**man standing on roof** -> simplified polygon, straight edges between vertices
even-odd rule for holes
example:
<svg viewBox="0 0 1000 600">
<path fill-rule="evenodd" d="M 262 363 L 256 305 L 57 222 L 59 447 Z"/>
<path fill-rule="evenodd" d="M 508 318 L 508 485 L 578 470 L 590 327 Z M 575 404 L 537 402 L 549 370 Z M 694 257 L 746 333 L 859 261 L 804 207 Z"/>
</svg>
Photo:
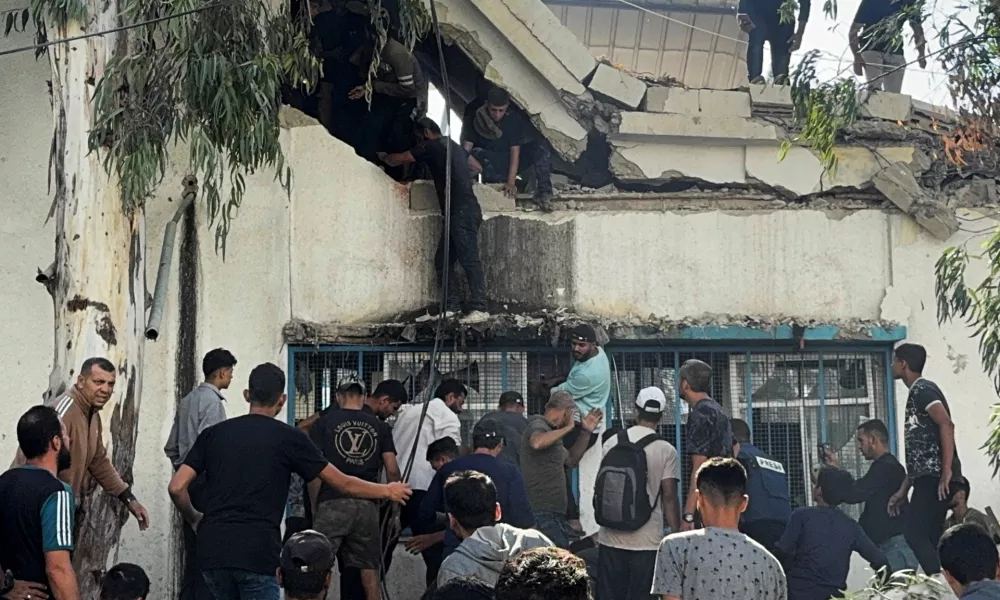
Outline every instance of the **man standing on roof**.
<svg viewBox="0 0 1000 600">
<path fill-rule="evenodd" d="M 781 85 L 787 84 L 791 54 L 800 48 L 806 25 L 810 14 L 811 4 L 810 0 L 801 0 L 799 4 L 798 29 L 794 25 L 794 9 L 787 15 L 782 16 L 783 0 L 740 0 L 738 10 L 738 20 L 740 27 L 749 37 L 746 57 L 748 70 L 748 78 L 751 83 L 759 84 L 766 83 L 763 74 L 763 54 L 765 42 L 770 48 L 773 83 Z"/>
<path fill-rule="evenodd" d="M 416 122 L 415 131 L 422 141 L 409 151 L 395 154 L 380 155 L 384 163 L 395 166 L 419 162 L 426 164 L 433 178 L 440 208 L 444 216 L 446 205 L 447 164 L 447 144 L 451 144 L 452 149 L 450 161 L 451 201 L 449 247 L 449 265 L 444 265 L 445 235 L 443 228 L 435 258 L 435 264 L 439 283 L 447 268 L 451 274 L 446 309 L 448 317 L 462 310 L 461 298 L 457 294 L 457 279 L 454 275 L 453 268 L 456 262 L 462 266 L 469 284 L 470 296 L 467 313 L 459 320 L 464 324 L 477 324 L 488 320 L 485 279 L 478 246 L 478 235 L 482 220 L 482 211 L 473 190 L 472 180 L 466 161 L 466 153 L 451 140 L 443 138 L 441 130 L 433 120 L 423 117 Z"/>
<path fill-rule="evenodd" d="M 579 462 L 578 471 L 580 518 L 586 536 L 597 532 L 598 528 L 594 515 L 593 499 L 596 480 L 602 457 L 602 448 L 596 443 L 604 429 L 603 420 L 591 434 L 581 429 L 580 420 L 594 410 L 604 410 L 611 396 L 611 377 L 608 357 L 603 349 L 598 346 L 596 331 L 590 325 L 580 324 L 571 330 L 570 335 L 574 363 L 564 381 L 553 387 L 552 391 L 565 391 L 574 398 L 577 409 L 575 417 L 577 422 L 573 432 L 564 439 L 567 448 L 572 447 L 578 435 L 589 435 L 588 449 Z"/>
<path fill-rule="evenodd" d="M 918 54 L 918 63 L 921 68 L 926 68 L 926 42 L 921 21 L 920 3 L 915 0 L 862 0 L 860 4 L 849 32 L 849 44 L 854 57 L 854 69 L 856 76 L 864 75 L 872 90 L 901 93 L 906 67 L 906 61 L 903 50 L 904 43 L 902 34 L 903 20 L 908 22 L 913 32 L 913 41 Z"/>
<path fill-rule="evenodd" d="M 471 102 L 464 113 L 461 140 L 464 148 L 469 154 L 468 165 L 474 175 L 482 175 L 484 183 L 502 183 L 504 193 L 511 197 L 517 196 L 517 177 L 533 169 L 536 181 L 535 202 L 543 211 L 551 211 L 550 201 L 552 196 L 551 169 L 551 154 L 543 140 L 536 139 L 530 123 L 516 108 L 512 107 L 509 93 L 502 88 L 494 87 L 488 92 L 485 102 Z"/>
<path fill-rule="evenodd" d="M 113 394 L 116 380 L 116 369 L 111 362 L 103 358 L 89 358 L 83 364 L 75 385 L 64 394 L 45 403 L 56 410 L 65 425 L 67 434 L 72 443 L 70 449 L 72 458 L 70 467 L 60 471 L 59 478 L 69 484 L 77 500 L 78 508 L 82 498 L 93 492 L 98 484 L 108 493 L 118 497 L 136 519 L 141 530 L 145 530 L 149 524 L 148 513 L 132 493 L 131 488 L 120 476 L 108 457 L 102 436 L 102 422 L 100 411 L 108 402 Z M 24 456 L 19 450 L 13 466 L 24 465 Z M 78 515 L 75 523 L 79 526 L 84 519 Z"/>
</svg>

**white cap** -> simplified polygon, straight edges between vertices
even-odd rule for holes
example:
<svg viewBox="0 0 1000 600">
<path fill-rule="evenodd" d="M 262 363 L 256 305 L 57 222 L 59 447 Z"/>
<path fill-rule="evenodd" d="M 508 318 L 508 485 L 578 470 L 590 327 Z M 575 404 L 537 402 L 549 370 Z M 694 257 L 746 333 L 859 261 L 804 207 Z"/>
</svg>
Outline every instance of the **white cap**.
<svg viewBox="0 0 1000 600">
<path fill-rule="evenodd" d="M 662 390 L 657 387 L 648 387 L 641 390 L 638 395 L 635 403 L 637 407 L 647 412 L 656 413 L 663 413 L 667 403 L 666 398 Z"/>
</svg>

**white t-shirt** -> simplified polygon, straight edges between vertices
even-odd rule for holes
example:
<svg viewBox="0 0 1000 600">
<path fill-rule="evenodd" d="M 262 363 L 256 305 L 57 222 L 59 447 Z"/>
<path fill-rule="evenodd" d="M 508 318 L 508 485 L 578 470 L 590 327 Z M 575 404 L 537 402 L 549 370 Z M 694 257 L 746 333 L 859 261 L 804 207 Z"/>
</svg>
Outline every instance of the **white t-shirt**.
<svg viewBox="0 0 1000 600">
<path fill-rule="evenodd" d="M 427 491 L 435 473 L 426 457 L 427 448 L 432 442 L 445 437 L 452 437 L 461 446 L 461 424 L 457 415 L 440 399 L 435 398 L 429 402 L 418 440 L 417 429 L 422 408 L 421 404 L 402 405 L 393 428 L 393 438 L 401 471 L 405 470 L 415 441 L 417 449 L 409 479 L 412 489 Z"/>
<path fill-rule="evenodd" d="M 654 551 L 658 549 L 663 537 L 664 524 L 662 510 L 662 499 L 659 492 L 662 480 L 667 479 L 680 480 L 680 467 L 678 453 L 671 444 L 662 439 L 650 443 L 645 449 L 647 460 L 647 492 L 650 498 L 656 498 L 651 517 L 647 523 L 634 532 L 622 531 L 601 527 L 598 533 L 597 542 L 602 545 L 620 549 Z M 629 441 L 638 442 L 649 435 L 657 433 L 652 429 L 636 425 L 627 430 Z M 604 455 L 618 443 L 617 434 L 606 441 L 603 447 Z"/>
</svg>

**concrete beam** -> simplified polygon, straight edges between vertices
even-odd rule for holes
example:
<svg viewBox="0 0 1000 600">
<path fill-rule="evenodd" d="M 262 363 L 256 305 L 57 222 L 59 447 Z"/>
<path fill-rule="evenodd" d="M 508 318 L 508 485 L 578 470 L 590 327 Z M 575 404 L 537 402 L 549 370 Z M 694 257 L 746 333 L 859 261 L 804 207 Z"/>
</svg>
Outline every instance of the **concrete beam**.
<svg viewBox="0 0 1000 600">
<path fill-rule="evenodd" d="M 622 112 L 622 121 L 617 134 L 611 137 L 622 139 L 652 137 L 674 137 L 697 138 L 708 140 L 741 140 L 745 142 L 778 142 L 783 134 L 774 124 L 736 116 L 708 117 L 695 116 L 684 114 L 671 114 L 640 112 Z"/>
<path fill-rule="evenodd" d="M 488 213 L 512 211 L 516 210 L 516 202 L 514 198 L 509 198 L 499 190 L 489 185 L 475 183 L 473 189 L 482 210 Z M 440 214 L 440 208 L 434 183 L 430 181 L 421 180 L 410 183 L 410 200 L 409 207 L 411 211 L 428 211 Z"/>
<path fill-rule="evenodd" d="M 637 78 L 611 66 L 603 63 L 598 65 L 593 77 L 589 85 L 590 90 L 600 97 L 609 100 L 622 107 L 633 110 L 638 109 L 647 92 L 647 85 Z"/>
<path fill-rule="evenodd" d="M 740 91 L 697 89 L 688 89 L 677 87 L 651 87 L 648 92 L 645 106 L 647 111 L 659 113 L 671 113 L 713 117 L 736 117 L 749 118 L 751 114 L 750 94 Z"/>
<path fill-rule="evenodd" d="M 874 91 L 868 97 L 861 108 L 861 116 L 897 122 L 909 122 L 912 112 L 912 98 L 908 95 L 878 91 Z"/>
</svg>

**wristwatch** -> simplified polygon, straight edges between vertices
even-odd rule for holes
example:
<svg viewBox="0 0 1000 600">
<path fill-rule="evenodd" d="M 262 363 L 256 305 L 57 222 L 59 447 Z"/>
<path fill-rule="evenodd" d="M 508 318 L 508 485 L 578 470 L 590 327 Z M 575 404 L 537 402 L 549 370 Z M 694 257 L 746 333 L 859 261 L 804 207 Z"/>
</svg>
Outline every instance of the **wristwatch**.
<svg viewBox="0 0 1000 600">
<path fill-rule="evenodd" d="M 2 584 L 0 584 L 0 596 L 3 596 L 12 591 L 15 586 L 15 579 L 13 574 L 11 570 L 6 570 L 3 576 Z"/>
<path fill-rule="evenodd" d="M 695 515 L 690 513 L 686 513 L 682 516 L 682 520 L 687 523 L 692 523 L 692 525 L 695 521 Z"/>
<path fill-rule="evenodd" d="M 137 499 L 132 492 L 130 486 L 118 496 L 120 501 L 124 504 L 129 505 L 132 501 L 136 501 Z"/>
</svg>

